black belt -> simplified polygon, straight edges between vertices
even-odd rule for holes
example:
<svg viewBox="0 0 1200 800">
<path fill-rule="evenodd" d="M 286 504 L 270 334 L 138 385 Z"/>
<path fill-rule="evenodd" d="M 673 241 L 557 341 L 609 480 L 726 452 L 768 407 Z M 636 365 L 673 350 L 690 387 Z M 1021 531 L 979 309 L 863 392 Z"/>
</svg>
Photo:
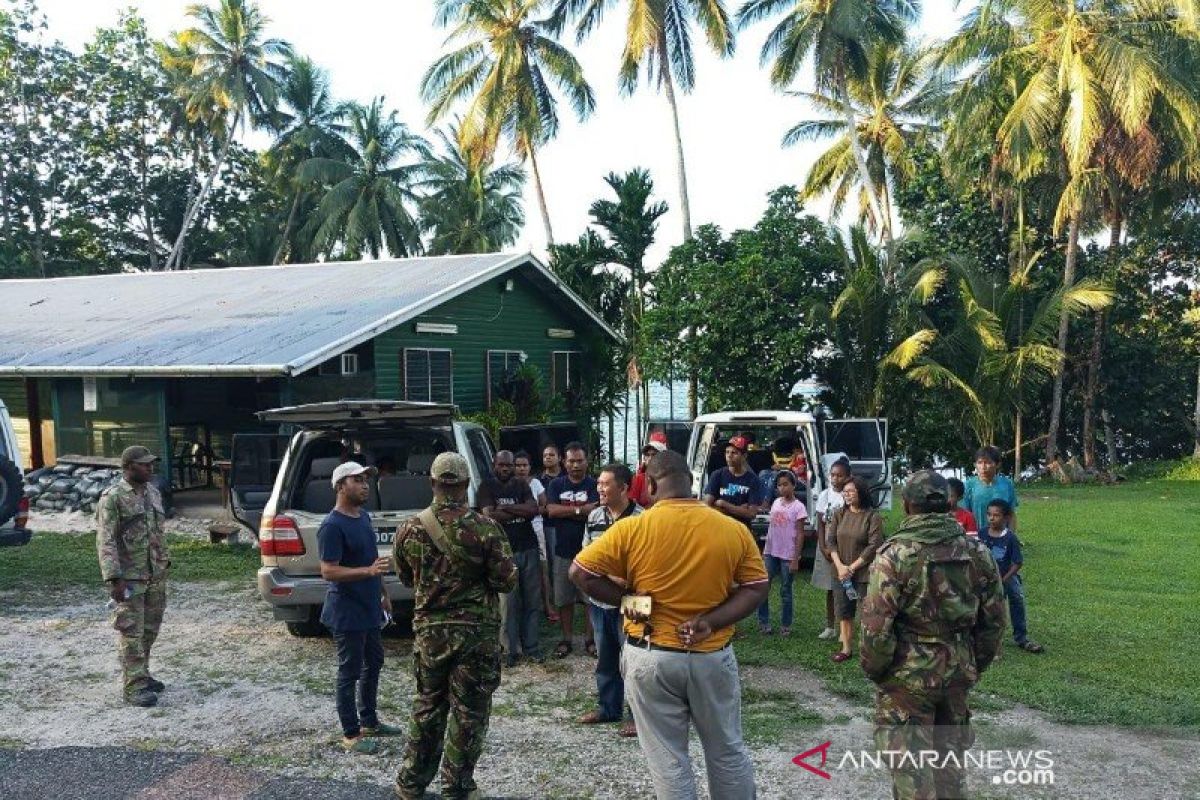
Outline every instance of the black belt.
<svg viewBox="0 0 1200 800">
<path fill-rule="evenodd" d="M 633 647 L 645 649 L 676 653 L 687 653 L 703 655 L 712 652 L 717 652 L 731 646 L 731 641 L 727 643 L 716 651 L 699 651 L 672 647 L 656 644 L 644 639 L 632 636 L 628 636 L 625 641 Z"/>
</svg>

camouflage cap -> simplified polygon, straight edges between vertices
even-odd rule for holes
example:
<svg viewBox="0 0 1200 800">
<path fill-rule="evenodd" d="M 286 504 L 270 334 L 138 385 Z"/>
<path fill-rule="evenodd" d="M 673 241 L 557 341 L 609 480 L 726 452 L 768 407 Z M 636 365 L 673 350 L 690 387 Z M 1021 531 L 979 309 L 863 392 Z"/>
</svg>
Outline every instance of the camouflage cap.
<svg viewBox="0 0 1200 800">
<path fill-rule="evenodd" d="M 151 453 L 149 449 L 143 446 L 131 446 L 124 449 L 121 455 L 121 463 L 122 467 L 127 467 L 133 464 L 150 464 L 160 460 L 157 456 Z"/>
<path fill-rule="evenodd" d="M 469 466 L 463 456 L 454 452 L 443 452 L 435 458 L 431 467 L 431 475 L 440 482 L 448 484 L 461 484 L 469 482 L 470 478 Z"/>
<path fill-rule="evenodd" d="M 902 497 L 909 502 L 919 503 L 944 502 L 948 500 L 949 494 L 949 486 L 946 478 L 933 470 L 922 470 L 913 474 L 905 484 L 902 491 Z"/>
</svg>

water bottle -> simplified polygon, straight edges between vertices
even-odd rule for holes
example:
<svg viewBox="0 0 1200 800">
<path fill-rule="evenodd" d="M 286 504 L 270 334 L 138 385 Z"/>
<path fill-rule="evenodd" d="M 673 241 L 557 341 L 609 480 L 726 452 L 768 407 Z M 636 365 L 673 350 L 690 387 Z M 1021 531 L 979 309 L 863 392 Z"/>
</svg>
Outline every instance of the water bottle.
<svg viewBox="0 0 1200 800">
<path fill-rule="evenodd" d="M 118 605 L 117 601 L 110 597 L 105 606 L 107 610 L 114 611 Z M 128 600 L 132 594 L 132 588 L 127 584 L 124 590 L 124 600 Z"/>
<path fill-rule="evenodd" d="M 852 579 L 847 578 L 847 579 L 841 581 L 841 585 L 848 600 L 853 601 L 859 600 L 859 595 L 857 591 L 854 587 Z"/>
</svg>

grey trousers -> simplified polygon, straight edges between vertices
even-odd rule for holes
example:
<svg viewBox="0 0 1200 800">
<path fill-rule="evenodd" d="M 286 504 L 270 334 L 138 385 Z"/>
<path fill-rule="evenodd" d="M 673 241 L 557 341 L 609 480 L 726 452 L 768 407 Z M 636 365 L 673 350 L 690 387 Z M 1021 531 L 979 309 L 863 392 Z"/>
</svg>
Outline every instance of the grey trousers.
<svg viewBox="0 0 1200 800">
<path fill-rule="evenodd" d="M 694 723 L 703 748 L 711 800 L 753 800 L 756 795 L 752 762 L 742 737 L 740 686 L 736 656 L 730 647 L 711 653 L 678 653 L 640 648 L 626 643 L 621 652 L 621 667 L 627 699 L 638 727 L 638 739 L 644 753 L 658 800 L 695 800 L 697 793 L 688 751 L 689 726 Z"/>
</svg>

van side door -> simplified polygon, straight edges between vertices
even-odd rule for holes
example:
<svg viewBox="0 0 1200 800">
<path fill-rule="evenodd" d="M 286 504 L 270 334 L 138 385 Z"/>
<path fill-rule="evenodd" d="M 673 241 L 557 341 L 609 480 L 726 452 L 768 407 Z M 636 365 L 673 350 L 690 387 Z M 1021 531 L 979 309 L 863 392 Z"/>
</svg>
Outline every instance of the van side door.
<svg viewBox="0 0 1200 800">
<path fill-rule="evenodd" d="M 823 424 L 824 444 L 824 453 L 845 453 L 850 460 L 852 473 L 864 479 L 871 490 L 875 506 L 882 509 L 890 509 L 892 504 L 891 467 L 887 448 L 888 436 L 888 421 L 884 418 L 851 418 L 849 419 L 825 420 Z"/>
</svg>

